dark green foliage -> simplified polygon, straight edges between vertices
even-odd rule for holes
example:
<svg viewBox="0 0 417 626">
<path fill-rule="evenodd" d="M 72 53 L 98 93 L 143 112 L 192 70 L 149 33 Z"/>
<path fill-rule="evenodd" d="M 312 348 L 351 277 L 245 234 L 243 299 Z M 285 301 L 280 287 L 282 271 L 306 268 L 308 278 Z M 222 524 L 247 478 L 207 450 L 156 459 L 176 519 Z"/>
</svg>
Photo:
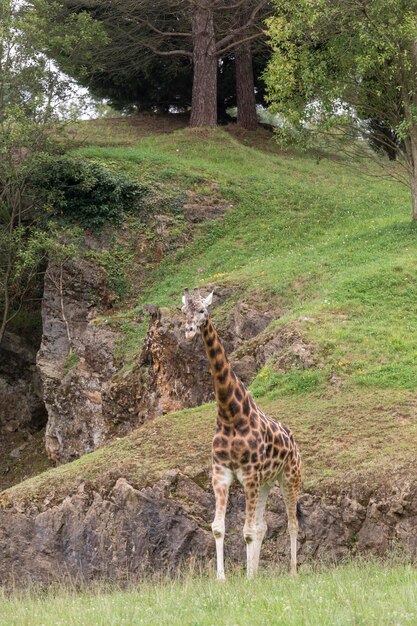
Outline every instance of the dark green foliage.
<svg viewBox="0 0 417 626">
<path fill-rule="evenodd" d="M 31 171 L 31 187 L 37 199 L 41 198 L 49 213 L 92 230 L 99 230 L 105 223 L 120 224 L 125 213 L 138 212 L 141 208 L 141 200 L 147 192 L 147 188 L 118 173 L 113 172 L 98 164 L 80 158 L 64 156 L 52 157 L 48 155 L 44 155 L 38 158 Z"/>
<path fill-rule="evenodd" d="M 130 294 L 132 286 L 132 274 L 131 269 L 134 263 L 133 253 L 120 243 L 112 246 L 110 250 L 104 250 L 101 252 L 95 252 L 91 255 L 95 262 L 103 267 L 107 272 L 109 288 L 113 291 L 118 302 Z"/>
<path fill-rule="evenodd" d="M 114 109 L 130 113 L 143 111 L 165 113 L 173 110 L 185 112 L 189 110 L 192 98 L 193 62 L 187 55 L 158 55 L 152 49 L 162 49 L 166 52 L 176 48 L 192 51 L 190 16 L 182 3 L 147 3 L 140 3 L 135 8 L 134 3 L 112 3 L 59 0 L 58 4 L 69 14 L 76 15 L 83 13 L 91 18 L 98 28 L 102 27 L 106 36 L 94 53 L 99 63 L 77 62 L 77 58 L 71 58 L 71 64 L 65 64 L 66 71 L 99 98 L 107 98 Z M 227 113 L 227 108 L 236 106 L 234 51 L 232 50 L 221 57 L 218 73 L 218 88 L 217 103 L 219 121 L 226 122 L 231 120 Z M 254 41 L 252 45 L 253 62 L 257 103 L 264 104 L 265 86 L 262 76 L 270 57 L 270 49 L 261 41 Z M 142 23 L 145 13 L 150 22 L 165 32 L 187 32 L 191 37 L 155 38 L 155 32 Z M 225 10 L 219 10 L 217 19 L 220 31 L 225 28 Z M 60 65 L 64 62 L 59 51 L 54 54 Z"/>
</svg>

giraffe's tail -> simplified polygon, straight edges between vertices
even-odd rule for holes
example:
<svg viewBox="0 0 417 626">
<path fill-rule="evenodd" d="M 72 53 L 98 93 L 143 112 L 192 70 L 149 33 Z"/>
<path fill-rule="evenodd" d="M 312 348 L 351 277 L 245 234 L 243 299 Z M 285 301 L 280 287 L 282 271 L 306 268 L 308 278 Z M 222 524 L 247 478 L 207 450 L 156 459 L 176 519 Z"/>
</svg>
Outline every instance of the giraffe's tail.
<svg viewBox="0 0 417 626">
<path fill-rule="evenodd" d="M 305 518 L 301 508 L 300 502 L 298 501 L 297 500 L 296 511 L 297 518 L 299 525 L 299 526 L 302 529 L 306 528 L 305 527 Z"/>
</svg>

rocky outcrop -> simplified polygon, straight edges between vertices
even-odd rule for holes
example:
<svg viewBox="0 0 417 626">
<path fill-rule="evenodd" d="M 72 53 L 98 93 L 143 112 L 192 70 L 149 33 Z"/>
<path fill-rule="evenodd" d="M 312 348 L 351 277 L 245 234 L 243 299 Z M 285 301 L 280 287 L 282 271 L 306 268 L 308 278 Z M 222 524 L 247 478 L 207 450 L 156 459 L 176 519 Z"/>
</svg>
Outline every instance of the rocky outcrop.
<svg viewBox="0 0 417 626">
<path fill-rule="evenodd" d="M 139 381 L 136 397 L 136 409 L 140 422 L 153 417 L 185 408 L 197 406 L 213 399 L 214 395 L 210 372 L 208 366 L 203 344 L 197 336 L 193 342 L 187 342 L 184 336 L 182 316 L 167 309 L 159 309 L 152 317 L 149 329 L 138 364 Z"/>
<path fill-rule="evenodd" d="M 59 505 L 31 511 L 18 507 L 0 511 L 0 579 L 3 584 L 30 581 L 43 583 L 68 576 L 88 580 L 107 578 L 114 580 L 156 572 L 171 573 L 189 561 L 204 564 L 214 559 L 214 544 L 210 529 L 214 508 L 213 494 L 208 487 L 208 475 L 203 472 L 193 479 L 173 469 L 152 487 L 137 490 L 121 477 L 108 494 L 91 493 L 82 485 Z M 300 535 L 299 563 L 318 559 L 335 562 L 355 553 L 372 554 L 382 556 L 394 549 L 410 557 L 417 558 L 417 484 L 404 484 L 399 488 L 372 496 L 351 494 L 335 495 L 324 498 L 316 494 L 305 494 L 301 501 L 305 519 L 305 529 Z M 268 529 L 262 550 L 262 564 L 289 563 L 289 546 L 283 502 L 277 488 L 270 495 L 266 516 Z M 244 499 L 241 487 L 232 488 L 227 520 L 226 558 L 228 563 L 245 563 L 245 548 L 242 533 L 244 518 Z"/>
<path fill-rule="evenodd" d="M 148 332 L 141 352 L 132 368 L 124 372 L 120 363 L 115 362 L 115 347 L 120 335 L 98 317 L 108 306 L 111 298 L 104 273 L 90 262 L 68 262 L 63 265 L 51 265 L 46 274 L 42 308 L 43 338 L 37 361 L 43 384 L 44 401 L 48 412 L 46 435 L 46 448 L 49 458 L 56 463 L 67 462 L 93 450 L 116 435 L 123 435 L 148 420 L 166 413 L 203 404 L 214 399 L 211 377 L 202 341 L 197 336 L 191 344 L 184 339 L 182 314 L 172 309 L 160 309 L 152 304 L 146 307 L 150 320 Z M 271 331 L 265 330 L 273 316 L 246 303 L 237 302 L 228 317 L 220 321 L 220 332 L 234 369 L 246 384 L 250 382 L 264 363 L 272 359 L 275 367 L 310 366 L 314 361 L 311 351 L 296 328 L 285 326 Z M 233 287 L 214 288 L 214 310 L 235 295 Z"/>
<path fill-rule="evenodd" d="M 231 361 L 236 371 L 244 382 L 250 382 L 261 368 L 268 363 L 277 371 L 285 372 L 293 368 L 307 369 L 317 364 L 317 356 L 314 347 L 306 342 L 303 336 L 303 319 L 295 323 L 288 324 L 252 335 L 243 345 L 239 346 L 231 356 Z"/>
<path fill-rule="evenodd" d="M 104 304 L 109 296 L 104 275 L 97 267 L 86 262 L 67 261 L 64 265 L 50 265 L 45 276 L 44 296 L 42 304 L 43 334 L 41 346 L 37 356 L 37 363 L 42 380 L 44 401 L 48 412 L 48 420 L 46 432 L 46 448 L 49 458 L 56 463 L 69 461 L 98 447 L 108 436 L 109 425 L 103 415 L 101 399 L 104 387 L 116 371 L 113 354 L 118 334 L 105 326 L 94 324 L 98 308 Z"/>
<path fill-rule="evenodd" d="M 45 425 L 47 416 L 42 397 L 41 381 L 36 366 L 36 350 L 21 338 L 14 334 L 7 332 L 4 337 L 0 349 L 0 433 L 12 433 L 18 431 L 32 433 L 40 429 Z"/>
<path fill-rule="evenodd" d="M 46 448 L 49 458 L 56 463 L 67 462 L 95 449 L 113 436 L 125 434 L 145 421 L 165 413 L 202 404 L 213 398 L 213 387 L 202 342 L 187 343 L 184 338 L 182 315 L 165 309 L 149 306 L 150 320 L 149 329 L 141 352 L 134 367 L 124 374 L 119 374 L 114 359 L 115 345 L 119 335 L 102 323 L 97 323 L 97 315 L 108 297 L 105 278 L 99 269 L 85 262 L 67 262 L 64 267 L 50 266 L 46 275 L 42 310 L 43 322 L 43 337 L 37 360 L 42 379 L 44 399 L 48 414 L 46 434 Z"/>
<path fill-rule="evenodd" d="M 148 420 L 166 413 L 197 406 L 215 398 L 211 377 L 203 344 L 197 336 L 193 342 L 187 342 L 184 336 L 182 315 L 171 310 L 149 306 L 150 324 L 141 353 L 134 368 L 124 376 L 115 378 L 103 393 L 103 413 L 119 434 L 126 434 L 133 426 L 137 426 Z"/>
<path fill-rule="evenodd" d="M 149 304 L 147 308 L 150 318 L 150 324 L 141 354 L 133 370 L 107 387 L 103 395 L 103 411 L 117 428 L 119 433 L 127 432 L 122 423 L 130 429 L 132 424 L 138 425 L 148 420 L 166 413 L 197 406 L 214 399 L 214 394 L 211 376 L 203 343 L 197 335 L 191 343 L 185 340 L 183 328 L 184 321 L 182 314 L 167 308 L 159 308 Z M 235 307 L 232 321 L 228 326 L 224 342 L 229 353 L 247 338 L 252 337 L 267 325 L 271 318 L 240 303 Z M 214 291 L 214 307 L 220 304 L 231 294 L 229 289 L 218 287 Z M 126 415 L 130 416 L 128 425 L 126 421 Z"/>
<path fill-rule="evenodd" d="M 46 448 L 49 458 L 56 463 L 67 462 L 95 449 L 116 434 L 124 434 L 145 421 L 168 412 L 199 405 L 213 398 L 213 389 L 202 342 L 186 343 L 182 329 L 183 323 L 181 316 L 168 310 L 150 306 L 150 325 L 143 348 L 133 369 L 124 374 L 119 374 L 114 360 L 115 344 L 120 335 L 102 323 L 97 323 L 97 316 L 109 297 L 104 276 L 98 268 L 85 262 L 68 262 L 63 266 L 50 266 L 46 274 L 42 309 L 43 325 L 43 337 L 37 360 L 42 379 L 44 400 L 48 413 L 46 436 Z"/>
</svg>

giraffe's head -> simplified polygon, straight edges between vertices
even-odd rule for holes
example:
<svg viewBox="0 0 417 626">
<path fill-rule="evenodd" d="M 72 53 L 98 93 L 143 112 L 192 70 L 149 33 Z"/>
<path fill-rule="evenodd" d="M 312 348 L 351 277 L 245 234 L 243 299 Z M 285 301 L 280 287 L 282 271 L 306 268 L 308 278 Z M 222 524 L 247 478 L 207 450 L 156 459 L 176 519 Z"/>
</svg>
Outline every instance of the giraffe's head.
<svg viewBox="0 0 417 626">
<path fill-rule="evenodd" d="M 208 311 L 208 307 L 211 305 L 213 297 L 213 292 L 209 294 L 206 298 L 202 297 L 198 289 L 195 289 L 191 295 L 188 289 L 185 289 L 182 299 L 183 305 L 181 310 L 186 315 L 185 330 L 185 336 L 187 340 L 193 339 L 196 334 L 198 329 L 206 322 L 209 316 Z"/>
</svg>

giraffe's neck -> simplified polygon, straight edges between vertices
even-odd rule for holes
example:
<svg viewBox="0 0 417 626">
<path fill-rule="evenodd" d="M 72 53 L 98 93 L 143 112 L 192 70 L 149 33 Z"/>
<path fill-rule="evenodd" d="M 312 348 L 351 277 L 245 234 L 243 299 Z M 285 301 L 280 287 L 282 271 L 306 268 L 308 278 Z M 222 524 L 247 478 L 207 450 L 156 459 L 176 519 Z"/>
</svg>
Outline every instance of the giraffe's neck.
<svg viewBox="0 0 417 626">
<path fill-rule="evenodd" d="M 219 417 L 229 422 L 238 419 L 249 416 L 251 406 L 253 401 L 249 393 L 233 371 L 227 358 L 224 347 L 210 319 L 201 327 L 201 332 L 210 366 L 218 409 Z"/>
</svg>

